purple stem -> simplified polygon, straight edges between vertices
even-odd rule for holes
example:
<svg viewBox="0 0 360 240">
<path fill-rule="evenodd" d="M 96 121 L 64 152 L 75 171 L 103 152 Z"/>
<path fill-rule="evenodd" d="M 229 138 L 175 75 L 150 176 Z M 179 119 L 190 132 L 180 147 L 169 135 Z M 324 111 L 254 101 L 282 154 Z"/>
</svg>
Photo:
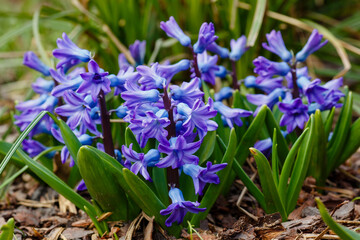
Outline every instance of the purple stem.
<svg viewBox="0 0 360 240">
<path fill-rule="evenodd" d="M 164 92 L 163 99 L 165 109 L 168 113 L 168 118 L 169 116 L 170 124 L 165 128 L 168 132 L 167 138 L 168 140 L 172 137 L 176 137 L 176 125 L 174 119 L 173 113 L 173 109 L 171 105 L 171 100 L 168 95 L 167 88 L 164 88 Z M 178 169 L 173 169 L 169 166 L 167 169 L 167 179 L 169 187 L 170 188 L 174 187 L 178 188 L 179 186 L 179 176 Z"/>
<path fill-rule="evenodd" d="M 296 63 L 295 61 L 293 65 L 291 65 L 291 71 L 293 87 L 293 99 L 299 98 L 299 89 L 297 83 L 296 67 Z"/>
<path fill-rule="evenodd" d="M 231 74 L 233 82 L 233 89 L 235 90 L 239 89 L 240 91 L 240 87 L 238 83 L 236 69 L 236 62 L 232 60 L 231 59 L 232 72 Z"/>
<path fill-rule="evenodd" d="M 99 101 L 101 118 L 101 122 L 103 133 L 103 141 L 105 152 L 115 158 L 114 150 L 114 146 L 111 131 L 110 118 L 106 108 L 106 102 L 104 92 L 101 90 L 98 96 Z"/>
<path fill-rule="evenodd" d="M 195 72 L 196 77 L 201 78 L 201 73 L 198 66 L 197 59 L 197 54 L 194 52 L 192 47 L 189 48 L 191 49 L 193 56 L 193 61 Z"/>
</svg>

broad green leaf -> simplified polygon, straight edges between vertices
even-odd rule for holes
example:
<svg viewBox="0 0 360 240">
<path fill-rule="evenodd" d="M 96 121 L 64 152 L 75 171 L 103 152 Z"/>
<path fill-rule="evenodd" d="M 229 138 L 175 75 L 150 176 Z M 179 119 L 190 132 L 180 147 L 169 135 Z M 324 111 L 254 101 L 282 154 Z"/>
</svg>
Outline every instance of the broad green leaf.
<svg viewBox="0 0 360 240">
<path fill-rule="evenodd" d="M 0 142 L 0 155 L 6 156 L 8 152 L 9 152 L 13 145 L 13 144 L 7 142 L 1 141 Z M 23 167 L 24 165 L 24 164 L 21 159 L 19 155 L 15 152 L 12 156 L 11 159 L 12 163 L 19 167 Z"/>
<path fill-rule="evenodd" d="M 247 46 L 251 47 L 254 46 L 256 40 L 260 31 L 260 29 L 262 25 L 263 20 L 266 9 L 267 1 L 265 0 L 257 0 L 257 2 L 255 12 L 253 18 L 252 24 L 247 39 Z"/>
<path fill-rule="evenodd" d="M 271 168 L 269 162 L 263 154 L 258 150 L 254 148 L 249 148 L 254 157 L 257 165 L 259 177 L 263 192 L 265 200 L 266 206 L 266 210 L 270 213 L 278 212 L 281 214 L 283 221 L 287 221 L 287 214 L 281 198 L 280 197 L 279 193 L 274 181 Z"/>
<path fill-rule="evenodd" d="M 77 207 L 85 211 L 84 206 L 88 208 L 93 214 L 96 214 L 94 209 L 92 205 L 86 200 L 78 194 L 52 172 L 45 167 L 40 164 L 32 159 L 26 154 L 21 150 L 19 149 L 17 152 L 20 157 L 25 164 L 30 168 L 30 170 L 57 192 L 62 195 L 77 206 Z"/>
<path fill-rule="evenodd" d="M 82 177 L 92 198 L 96 200 L 99 205 L 104 212 L 113 212 L 109 219 L 114 221 L 121 220 L 128 220 L 128 201 L 125 193 L 122 189 L 118 182 L 113 179 L 117 179 L 118 171 L 105 160 L 100 157 L 92 147 L 88 146 L 82 146 L 79 151 L 77 156 L 78 158 L 78 166 Z"/>
<path fill-rule="evenodd" d="M 280 197 L 285 200 L 287 197 L 287 188 L 288 182 L 294 162 L 295 158 L 298 153 L 298 149 L 299 149 L 305 137 L 308 133 L 309 128 L 306 128 L 296 141 L 290 150 L 284 163 L 283 168 L 282 168 L 278 186 Z"/>
<path fill-rule="evenodd" d="M 147 215 L 151 217 L 154 216 L 156 221 L 165 229 L 171 234 L 179 237 L 182 229 L 174 224 L 169 228 L 165 226 L 165 221 L 167 217 L 160 214 L 160 210 L 167 208 L 156 195 L 140 178 L 135 175 L 128 169 L 124 168 L 123 173 L 125 180 L 129 187 L 125 190 L 127 193 Z"/>
<path fill-rule="evenodd" d="M 199 157 L 199 165 L 201 165 L 203 163 L 210 157 L 214 150 L 216 138 L 216 131 L 210 131 L 212 132 L 208 132 L 204 138 L 201 145 L 199 149 L 195 154 L 195 155 Z"/>
<path fill-rule="evenodd" d="M 59 119 L 58 121 L 58 125 L 65 144 L 67 147 L 71 156 L 74 160 L 74 161 L 77 166 L 77 155 L 79 150 L 82 145 L 78 139 L 75 135 L 73 131 L 69 127 L 63 120 Z"/>
<path fill-rule="evenodd" d="M 286 203 L 287 204 L 286 209 L 289 214 L 294 208 L 295 208 L 300 191 L 306 176 L 311 158 L 316 136 L 313 135 L 316 134 L 315 128 L 314 115 L 310 115 L 310 129 L 309 134 L 306 135 L 304 140 L 301 145 L 299 152 L 295 161 L 294 165 L 290 179 L 286 196 L 287 196 Z"/>
<path fill-rule="evenodd" d="M 283 165 L 289 150 L 287 143 L 284 137 L 281 133 L 281 130 L 278 124 L 273 115 L 273 114 L 269 108 L 266 108 L 266 118 L 265 122 L 269 135 L 270 133 L 271 140 L 273 137 L 274 128 L 275 128 L 278 134 L 277 135 L 278 152 L 279 156 L 278 156 L 280 161 L 281 162 L 279 162 L 281 166 Z"/>
<path fill-rule="evenodd" d="M 252 122 L 242 138 L 236 149 L 235 157 L 238 161 L 241 167 L 241 165 L 243 165 L 247 158 L 249 154 L 249 148 L 252 147 L 258 138 L 258 136 L 264 124 L 265 119 L 267 112 L 267 108 L 269 108 L 265 105 L 261 107 L 261 108 L 257 115 Z"/>
<path fill-rule="evenodd" d="M 279 160 L 277 148 L 277 137 L 276 128 L 274 128 L 274 130 L 272 142 L 272 173 L 273 177 L 276 187 L 278 187 L 279 181 Z M 280 132 L 279 134 L 281 134 Z"/>
<path fill-rule="evenodd" d="M 346 98 L 346 100 L 342 108 L 338 122 L 336 125 L 334 132 L 330 141 L 328 145 L 327 152 L 328 165 L 327 168 L 327 175 L 335 169 L 339 164 L 339 160 L 346 143 L 347 138 L 350 128 L 351 124 L 352 112 L 352 107 L 353 101 L 352 92 L 349 92 Z"/>
<path fill-rule="evenodd" d="M 339 165 L 345 162 L 350 156 L 356 152 L 356 151 L 360 146 L 360 139 L 359 135 L 360 131 L 360 118 L 359 118 L 352 124 L 347 137 L 345 146 L 344 147 L 342 150 L 342 151 L 338 164 Z"/>
<path fill-rule="evenodd" d="M 167 182 L 166 169 L 164 168 L 153 167 L 152 170 L 152 175 L 153 183 L 157 192 L 157 194 L 159 198 L 164 204 L 165 205 L 169 205 L 169 201 L 168 190 Z"/>
<path fill-rule="evenodd" d="M 316 200 L 320 213 L 321 216 L 323 220 L 330 228 L 333 231 L 343 240 L 356 240 L 360 239 L 360 234 L 356 233 L 355 231 L 351 231 L 351 230 L 337 223 L 329 214 L 326 209 L 324 205 L 320 200 L 319 198 L 314 199 Z"/>
<path fill-rule="evenodd" d="M 235 129 L 232 129 L 230 135 L 229 143 L 227 147 L 226 151 L 222 159 L 221 163 L 226 163 L 228 164 L 225 169 L 221 170 L 218 174 L 220 180 L 220 184 L 211 184 L 206 191 L 199 207 L 200 208 L 206 208 L 205 211 L 194 215 L 191 220 L 191 224 L 198 226 L 200 222 L 200 220 L 205 219 L 211 208 L 222 191 L 224 187 L 226 180 L 229 176 L 231 171 L 235 153 L 235 149 L 237 144 Z"/>
<path fill-rule="evenodd" d="M 15 225 L 14 218 L 10 218 L 7 222 L 6 224 L 2 225 L 0 229 L 3 232 L 0 235 L 0 240 L 12 240 L 13 238 Z"/>
<path fill-rule="evenodd" d="M 142 149 L 141 149 L 139 144 L 136 139 L 135 135 L 133 133 L 128 126 L 125 131 L 125 141 L 127 148 L 131 143 L 133 144 L 132 149 L 137 152 L 139 153 L 142 152 Z"/>
<path fill-rule="evenodd" d="M 202 88 L 202 89 L 204 93 L 204 102 L 207 103 L 209 98 L 210 96 L 211 98 L 210 89 L 208 85 L 207 85 L 205 81 L 201 80 L 202 86 L 201 84 Z"/>
</svg>

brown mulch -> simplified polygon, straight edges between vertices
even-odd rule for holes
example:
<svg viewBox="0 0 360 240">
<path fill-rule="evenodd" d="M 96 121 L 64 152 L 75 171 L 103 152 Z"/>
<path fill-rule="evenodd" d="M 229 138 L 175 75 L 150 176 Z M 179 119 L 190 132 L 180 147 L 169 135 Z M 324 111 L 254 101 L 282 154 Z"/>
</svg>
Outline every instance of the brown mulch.
<svg viewBox="0 0 360 240">
<path fill-rule="evenodd" d="M 299 197 L 297 207 L 290 215 L 288 222 L 282 222 L 281 217 L 278 213 L 266 215 L 253 197 L 244 190 L 244 186 L 240 180 L 236 180 L 226 197 L 220 196 L 207 218 L 201 222 L 201 226 L 192 231 L 192 235 L 183 230 L 182 239 L 206 240 L 219 239 L 301 239 L 339 239 L 323 222 L 316 207 L 315 197 L 320 197 L 334 218 L 340 223 L 354 230 L 360 226 L 360 201 L 350 202 L 353 198 L 360 195 L 360 152 L 358 152 L 330 176 L 325 188 L 317 188 L 313 178 L 307 178 Z M 4 200 L 0 202 L 0 226 L 12 217 L 15 219 L 16 225 L 15 235 L 17 239 L 100 239 L 89 218 L 83 211 L 76 209 L 73 205 L 50 188 L 36 181 L 25 173 L 11 185 Z M 101 239 L 112 239 L 115 233 L 119 239 L 176 239 L 168 236 L 151 218 L 142 213 L 133 223 L 127 222 L 113 222 L 109 224 L 110 233 L 104 235 Z M 253 172 L 247 164 L 244 168 L 250 176 Z M 254 179 L 257 184 L 258 179 Z"/>
</svg>

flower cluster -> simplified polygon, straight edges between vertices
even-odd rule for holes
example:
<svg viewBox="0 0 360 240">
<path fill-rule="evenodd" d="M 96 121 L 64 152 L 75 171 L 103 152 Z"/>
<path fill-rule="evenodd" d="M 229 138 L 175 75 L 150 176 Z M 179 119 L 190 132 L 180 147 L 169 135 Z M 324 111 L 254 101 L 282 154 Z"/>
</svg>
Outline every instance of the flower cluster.
<svg viewBox="0 0 360 240">
<path fill-rule="evenodd" d="M 244 79 L 244 85 L 249 88 L 255 88 L 263 91 L 267 94 L 248 94 L 247 98 L 249 102 L 260 107 L 265 104 L 272 109 L 276 104 L 283 115 L 280 121 L 280 126 L 285 126 L 288 133 L 293 132 L 296 128 L 303 129 L 309 118 L 309 114 L 314 113 L 317 108 L 322 111 L 341 106 L 338 102 L 344 95 L 339 89 L 342 85 L 342 78 L 332 80 L 325 84 L 321 85 L 320 79 L 311 80 L 306 67 L 298 67 L 298 65 L 306 60 L 308 56 L 319 49 L 327 43 L 327 41 L 321 42 L 323 36 L 314 30 L 303 48 L 295 56 L 286 48 L 280 32 L 273 31 L 266 35 L 268 43 L 263 43 L 264 48 L 280 57 L 282 61 L 278 62 L 271 61 L 261 56 L 257 58 L 253 61 L 255 67 L 254 71 L 258 77 L 250 76 Z M 287 82 L 287 86 L 283 86 L 284 79 Z"/>
</svg>

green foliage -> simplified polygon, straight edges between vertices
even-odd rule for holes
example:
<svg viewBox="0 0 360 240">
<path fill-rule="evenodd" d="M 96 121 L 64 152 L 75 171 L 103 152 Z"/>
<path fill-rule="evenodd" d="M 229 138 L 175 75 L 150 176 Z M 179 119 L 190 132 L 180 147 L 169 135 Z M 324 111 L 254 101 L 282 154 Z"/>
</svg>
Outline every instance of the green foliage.
<svg viewBox="0 0 360 240">
<path fill-rule="evenodd" d="M 12 240 L 13 238 L 14 231 L 15 225 L 14 219 L 12 218 L 10 218 L 7 222 L 7 223 L 1 226 L 0 229 L 2 231 L 0 235 L 0 240 Z"/>
</svg>

